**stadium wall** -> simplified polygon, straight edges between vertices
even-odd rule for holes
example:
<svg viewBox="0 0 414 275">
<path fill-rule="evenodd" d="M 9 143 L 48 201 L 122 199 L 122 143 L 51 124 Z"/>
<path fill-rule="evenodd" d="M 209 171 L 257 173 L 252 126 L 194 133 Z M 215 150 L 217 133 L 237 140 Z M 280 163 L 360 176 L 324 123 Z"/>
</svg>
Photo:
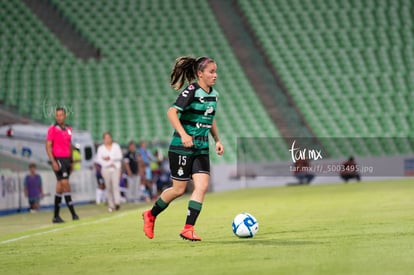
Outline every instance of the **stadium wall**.
<svg viewBox="0 0 414 275">
<path fill-rule="evenodd" d="M 24 179 L 27 173 L 28 172 L 20 172 L 0 171 L 0 215 L 2 215 L 23 212 L 27 212 L 29 207 L 28 200 L 24 195 Z M 96 180 L 94 171 L 90 170 L 81 170 L 73 172 L 70 179 L 72 199 L 75 204 L 83 204 L 95 201 L 96 189 Z M 48 208 L 53 206 L 56 182 L 56 178 L 53 172 L 49 171 L 38 171 L 38 173 L 42 178 L 43 192 L 48 195 L 43 198 L 40 203 L 42 208 Z"/>
<path fill-rule="evenodd" d="M 212 169 L 211 178 L 212 184 L 211 189 L 215 192 L 246 188 L 293 185 L 298 182 L 293 176 L 292 168 L 293 166 L 292 162 L 268 162 L 246 163 L 239 161 L 235 164 L 229 164 L 213 165 Z M 398 178 L 414 177 L 414 155 L 409 155 L 382 157 L 356 157 L 356 161 L 361 172 L 362 181 L 383 180 Z M 339 183 L 343 182 L 339 176 L 339 170 L 341 165 L 346 159 L 322 159 L 311 161 L 312 171 L 316 176 L 311 184 L 318 184 Z"/>
<path fill-rule="evenodd" d="M 274 186 L 283 186 L 292 184 L 298 181 L 292 175 L 291 169 L 292 162 L 266 162 L 262 163 L 254 163 L 245 164 L 241 163 L 231 164 L 221 164 L 212 166 L 211 180 L 211 191 L 216 192 L 247 188 Z M 356 158 L 357 163 L 364 172 L 362 172 L 362 181 L 401 178 L 414 176 L 414 155 L 406 155 L 404 156 L 398 156 L 375 158 L 370 157 L 362 158 Z M 20 172 L 0 171 L 0 215 L 16 213 L 28 211 L 29 206 L 27 198 L 24 195 L 24 187 L 23 182 L 27 172 Z M 84 204 L 94 202 L 96 194 L 96 180 L 94 170 L 80 170 L 74 172 L 71 176 L 71 191 L 73 200 L 75 204 Z M 336 171 L 327 172 L 329 165 L 333 171 L 345 160 L 343 159 L 325 159 L 312 162 L 314 167 L 318 167 L 313 171 L 316 175 L 315 179 L 312 184 L 342 183 L 341 179 Z M 42 208 L 52 208 L 54 201 L 55 187 L 56 181 L 54 173 L 50 171 L 39 171 L 43 182 L 43 192 L 50 195 L 43 198 L 40 204 Z"/>
</svg>

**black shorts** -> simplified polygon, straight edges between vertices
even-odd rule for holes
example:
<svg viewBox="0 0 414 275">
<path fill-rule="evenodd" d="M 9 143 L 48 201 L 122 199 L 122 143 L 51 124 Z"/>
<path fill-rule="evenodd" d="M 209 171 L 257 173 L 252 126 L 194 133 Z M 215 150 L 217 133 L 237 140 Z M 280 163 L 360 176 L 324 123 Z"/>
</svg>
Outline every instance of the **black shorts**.
<svg viewBox="0 0 414 275">
<path fill-rule="evenodd" d="M 70 175 L 71 170 L 72 160 L 71 158 L 55 158 L 57 163 L 58 163 L 60 169 L 58 171 L 54 171 L 56 176 L 57 180 L 68 179 Z"/>
<path fill-rule="evenodd" d="M 182 155 L 170 151 L 168 154 L 169 158 L 170 167 L 171 173 L 171 178 L 177 180 L 186 181 L 190 180 L 193 174 L 199 173 L 203 173 L 210 174 L 210 163 L 208 154 L 194 155 Z"/>
</svg>

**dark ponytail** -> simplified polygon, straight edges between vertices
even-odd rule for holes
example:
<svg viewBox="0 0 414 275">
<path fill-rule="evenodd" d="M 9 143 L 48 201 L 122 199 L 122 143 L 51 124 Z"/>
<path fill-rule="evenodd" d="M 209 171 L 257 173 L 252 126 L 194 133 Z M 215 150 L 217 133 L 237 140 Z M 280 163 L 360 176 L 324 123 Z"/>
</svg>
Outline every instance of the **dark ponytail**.
<svg viewBox="0 0 414 275">
<path fill-rule="evenodd" d="M 189 56 L 183 56 L 178 58 L 177 58 L 172 72 L 170 76 L 170 85 L 174 87 L 175 90 L 179 90 L 183 86 L 186 80 L 189 84 L 190 83 L 197 79 L 197 71 L 203 71 L 207 64 L 215 61 L 208 57 L 201 57 L 196 59 L 196 58 Z"/>
</svg>

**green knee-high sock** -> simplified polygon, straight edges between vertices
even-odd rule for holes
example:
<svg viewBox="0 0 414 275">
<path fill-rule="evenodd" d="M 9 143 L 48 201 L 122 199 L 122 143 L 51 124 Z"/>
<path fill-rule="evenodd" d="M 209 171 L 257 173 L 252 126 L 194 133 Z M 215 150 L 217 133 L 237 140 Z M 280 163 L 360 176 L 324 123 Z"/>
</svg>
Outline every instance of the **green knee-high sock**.
<svg viewBox="0 0 414 275">
<path fill-rule="evenodd" d="M 155 218 L 158 215 L 168 207 L 169 203 L 165 202 L 159 197 L 155 203 L 152 209 L 151 208 L 151 213 Z"/>
<path fill-rule="evenodd" d="M 194 226 L 199 215 L 201 211 L 202 207 L 202 203 L 196 201 L 190 200 L 188 206 L 188 212 L 186 220 L 186 225 L 187 227 L 192 226 Z"/>
</svg>

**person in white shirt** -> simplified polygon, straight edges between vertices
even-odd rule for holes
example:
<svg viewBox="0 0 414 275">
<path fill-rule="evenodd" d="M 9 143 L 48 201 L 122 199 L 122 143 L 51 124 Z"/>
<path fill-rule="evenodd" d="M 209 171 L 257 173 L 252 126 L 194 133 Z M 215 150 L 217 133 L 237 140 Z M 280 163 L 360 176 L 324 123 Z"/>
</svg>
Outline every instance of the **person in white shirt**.
<svg viewBox="0 0 414 275">
<path fill-rule="evenodd" d="M 120 209 L 120 194 L 119 185 L 121 173 L 121 162 L 123 158 L 122 152 L 121 148 L 118 143 L 112 141 L 112 135 L 108 132 L 103 133 L 103 144 L 98 147 L 97 154 L 97 162 L 101 165 L 102 169 L 101 171 L 104 179 L 106 190 L 106 195 L 108 203 L 108 207 L 109 212 Z"/>
</svg>

